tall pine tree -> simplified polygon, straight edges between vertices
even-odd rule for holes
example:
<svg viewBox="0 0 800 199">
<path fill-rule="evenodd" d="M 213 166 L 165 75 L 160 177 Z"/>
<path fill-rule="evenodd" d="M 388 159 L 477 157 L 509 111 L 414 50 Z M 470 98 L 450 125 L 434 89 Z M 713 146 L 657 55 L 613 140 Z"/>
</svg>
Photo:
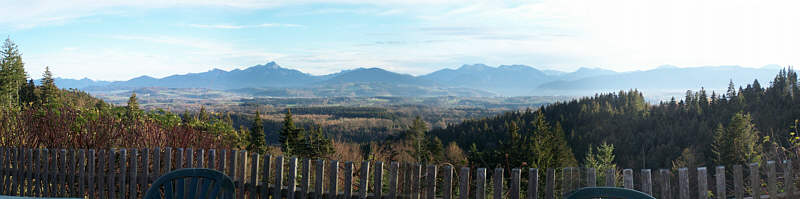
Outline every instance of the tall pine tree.
<svg viewBox="0 0 800 199">
<path fill-rule="evenodd" d="M 266 140 L 265 138 L 263 122 L 258 111 L 256 111 L 252 126 L 249 131 L 248 142 L 246 149 L 251 152 L 255 152 L 261 154 L 265 154 L 267 151 Z"/>
<path fill-rule="evenodd" d="M 15 107 L 20 104 L 19 90 L 24 86 L 26 82 L 27 74 L 24 69 L 24 64 L 20 53 L 18 47 L 14 42 L 7 38 L 0 49 L 0 105 L 10 107 Z"/>
</svg>

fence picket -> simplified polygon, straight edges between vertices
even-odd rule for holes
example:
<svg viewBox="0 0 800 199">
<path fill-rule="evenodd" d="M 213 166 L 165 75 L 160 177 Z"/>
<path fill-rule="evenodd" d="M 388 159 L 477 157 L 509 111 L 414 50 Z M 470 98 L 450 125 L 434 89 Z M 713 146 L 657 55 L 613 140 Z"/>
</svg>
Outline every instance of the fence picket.
<svg viewBox="0 0 800 199">
<path fill-rule="evenodd" d="M 459 188 L 458 199 L 468 199 L 469 197 L 469 191 L 470 183 L 469 185 L 470 175 L 470 168 L 468 167 L 463 167 L 460 169 L 459 178 Z"/>
<path fill-rule="evenodd" d="M 767 178 L 767 183 L 769 198 L 772 199 L 777 199 L 777 195 L 778 189 L 777 190 L 776 169 L 776 162 L 774 161 L 767 161 L 767 169 L 768 167 L 767 173 L 768 171 Z"/>
<path fill-rule="evenodd" d="M 568 192 L 569 187 L 571 186 L 570 181 L 572 169 L 571 167 L 566 167 L 562 168 L 562 178 L 561 183 L 562 181 L 561 191 L 561 195 L 565 197 Z"/>
<path fill-rule="evenodd" d="M 107 165 L 106 160 L 108 159 L 105 157 L 110 155 L 110 151 L 102 150 L 100 150 L 97 154 L 97 166 L 96 174 L 97 172 L 95 179 L 98 181 L 97 186 L 97 191 L 96 191 L 100 198 L 108 198 L 110 197 L 105 188 L 107 187 L 106 183 L 107 177 L 106 169 Z M 109 171 L 111 167 L 109 165 Z M 110 179 L 109 182 L 110 184 Z"/>
<path fill-rule="evenodd" d="M 679 174 L 679 198 L 682 199 L 689 199 L 690 195 L 689 194 L 689 180 L 688 169 L 686 168 L 681 168 L 678 170 Z"/>
<path fill-rule="evenodd" d="M 642 169 L 641 172 L 641 184 L 642 184 L 640 189 L 641 191 L 650 195 L 653 195 L 652 184 L 651 170 L 649 169 Z"/>
<path fill-rule="evenodd" d="M 287 199 L 295 199 L 296 193 L 296 187 L 297 178 L 296 180 L 297 174 L 297 157 L 293 157 L 289 159 L 289 169 L 287 175 L 288 184 L 287 185 Z"/>
<path fill-rule="evenodd" d="M 390 165 L 389 171 L 388 198 L 391 199 L 396 199 L 398 194 L 397 193 L 399 173 L 399 163 L 397 162 L 391 162 Z"/>
<path fill-rule="evenodd" d="M 486 193 L 486 186 L 485 188 L 486 182 L 486 169 L 484 168 L 478 168 L 476 172 L 476 176 L 475 187 L 476 187 L 475 194 L 475 198 L 478 199 L 485 199 Z"/>
<path fill-rule="evenodd" d="M 383 198 L 383 162 L 377 161 L 374 167 L 373 175 L 374 173 L 374 181 L 375 179 L 373 190 L 374 190 L 374 194 L 376 198 Z"/>
<path fill-rule="evenodd" d="M 92 199 L 96 197 L 95 190 L 96 192 L 95 185 L 95 181 L 96 183 L 95 176 L 97 175 L 95 161 L 94 161 L 96 154 L 97 154 L 95 149 L 89 149 L 88 152 L 88 156 L 86 160 L 86 164 L 88 167 L 88 173 L 86 176 L 86 180 L 88 184 L 87 187 L 87 192 L 88 198 Z"/>
<path fill-rule="evenodd" d="M 45 197 L 43 193 L 42 187 L 44 186 L 43 179 L 44 181 L 44 176 L 46 172 L 46 155 L 44 152 L 45 149 L 39 148 L 37 151 L 37 155 L 36 160 L 37 162 L 35 166 L 37 173 L 35 177 L 36 179 L 35 187 L 34 192 L 36 197 Z M 79 158 L 82 159 L 78 161 L 82 163 L 84 157 L 84 150 L 80 148 Z M 80 190 L 83 194 L 83 182 L 83 177 L 80 178 L 81 185 Z M 84 168 L 82 164 L 79 168 Z M 3 169 L 5 169 L 5 165 L 3 165 Z"/>
<path fill-rule="evenodd" d="M 595 187 L 596 185 L 596 170 L 593 168 L 587 168 L 587 176 L 586 182 L 588 187 Z"/>
<path fill-rule="evenodd" d="M 719 166 L 717 167 L 716 168 L 715 174 L 716 184 L 716 191 L 715 198 L 727 198 L 726 192 L 725 171 L 725 167 L 723 166 Z"/>
<path fill-rule="evenodd" d="M 367 197 L 368 192 L 369 188 L 368 183 L 369 185 L 369 178 L 370 162 L 368 161 L 363 161 L 361 165 L 361 172 L 359 184 L 359 198 L 362 199 L 366 199 Z"/>
<path fill-rule="evenodd" d="M 26 170 L 26 177 L 27 181 L 26 196 L 33 196 L 33 176 L 35 171 L 33 165 L 34 156 L 33 155 L 33 149 L 28 148 L 27 151 L 26 161 L 27 163 L 24 167 Z M 70 190 L 73 195 L 77 192 L 72 188 L 74 188 L 75 162 L 76 162 L 74 154 L 74 150 L 71 150 L 71 163 L 70 175 L 72 180 L 70 184 Z"/>
<path fill-rule="evenodd" d="M 114 167 L 117 165 L 115 160 L 116 154 L 117 153 L 113 150 L 110 150 L 106 151 L 106 155 L 108 167 L 108 173 L 106 174 L 108 187 L 108 191 L 107 195 L 104 195 L 104 197 L 112 198 L 117 195 L 116 194 L 116 183 L 115 181 L 116 177 L 115 173 L 116 171 Z"/>
<path fill-rule="evenodd" d="M 511 199 L 520 199 L 520 182 L 521 172 L 519 168 L 516 168 L 512 169 L 511 174 L 510 195 Z"/>
<path fill-rule="evenodd" d="M 344 198 L 347 199 L 351 199 L 352 197 L 352 184 L 353 178 L 352 180 L 353 174 L 353 163 L 348 161 L 349 162 L 345 162 L 344 171 L 343 170 L 344 177 L 345 177 L 343 186 L 344 190 Z"/>
<path fill-rule="evenodd" d="M 262 185 L 260 189 L 261 193 L 261 198 L 264 199 L 268 199 L 269 195 L 269 180 L 271 164 L 271 155 L 265 154 L 262 163 L 262 172 L 263 170 L 262 177 Z"/>
<path fill-rule="evenodd" d="M 538 168 L 529 168 L 528 173 L 528 187 L 526 197 L 528 199 L 538 199 L 539 192 L 538 189 L 539 179 Z"/>
<path fill-rule="evenodd" d="M 309 195 L 310 191 L 310 187 L 311 169 L 311 159 L 305 157 L 302 161 L 301 175 L 300 186 L 299 198 L 303 199 L 307 199 Z"/>
<path fill-rule="evenodd" d="M 738 199 L 743 199 L 744 197 L 744 190 L 743 169 L 742 165 L 734 165 L 734 180 L 735 198 Z"/>
<path fill-rule="evenodd" d="M 708 180 L 707 172 L 707 168 L 705 167 L 699 167 L 701 168 L 697 168 L 697 176 L 698 182 L 697 180 L 698 194 L 698 199 L 707 199 L 708 197 L 708 185 L 707 178 Z"/>
<path fill-rule="evenodd" d="M 251 155 L 250 166 L 250 174 L 249 185 L 247 186 L 248 190 L 248 195 L 250 199 L 256 199 L 258 195 L 257 189 L 259 173 L 258 170 L 258 166 L 260 162 L 258 153 L 252 153 Z M 214 156 L 209 156 L 210 163 L 211 162 L 213 162 L 212 157 Z M 212 164 L 207 166 L 212 167 Z"/>
<path fill-rule="evenodd" d="M 138 149 L 133 148 L 135 149 L 129 149 L 131 150 L 129 168 L 130 173 L 129 178 L 129 197 L 127 198 L 138 198 L 137 193 L 137 188 L 138 182 L 137 184 L 138 168 L 138 159 L 139 153 Z"/>
<path fill-rule="evenodd" d="M 273 197 L 274 199 L 278 199 L 282 198 L 281 193 L 283 185 L 283 156 L 277 156 L 275 160 L 275 178 L 273 193 Z"/>
<path fill-rule="evenodd" d="M 753 198 L 761 198 L 760 192 L 761 188 L 760 178 L 759 171 L 759 167 L 757 163 L 753 163 L 749 165 L 750 176 L 751 194 Z"/>
<path fill-rule="evenodd" d="M 661 198 L 666 199 L 671 199 L 672 197 L 670 185 L 670 178 L 671 174 L 670 170 L 666 169 L 660 169 L 659 172 L 660 172 L 660 176 L 661 194 Z"/>
<path fill-rule="evenodd" d="M 494 198 L 503 198 L 503 172 L 504 172 L 503 168 L 495 168 L 495 169 L 493 173 L 494 191 Z"/>
<path fill-rule="evenodd" d="M 235 179 L 237 183 L 234 185 L 236 185 L 235 189 L 237 190 L 237 198 L 245 198 L 245 180 L 247 176 L 246 175 L 246 165 L 247 155 L 245 150 L 239 150 L 236 156 L 236 160 L 237 164 L 236 169 L 236 177 Z"/>
<path fill-rule="evenodd" d="M 552 199 L 556 196 L 554 196 L 555 182 L 554 183 L 555 177 L 555 170 L 552 168 L 547 168 L 546 173 L 546 183 L 545 198 L 548 199 Z"/>
<path fill-rule="evenodd" d="M 329 183 L 328 199 L 336 199 L 338 194 L 338 165 L 338 161 L 336 160 L 331 160 L 330 164 L 330 168 Z"/>
<path fill-rule="evenodd" d="M 118 187 L 117 189 L 119 197 L 117 198 L 126 198 L 127 194 L 126 184 L 127 180 L 126 176 L 127 172 L 127 150 L 125 149 L 120 149 L 118 158 L 119 162 L 119 171 L 117 181 Z"/>
<path fill-rule="evenodd" d="M 428 165 L 427 167 L 425 189 L 426 195 L 426 199 L 435 199 L 436 191 L 436 185 L 437 169 L 436 165 Z"/>
<path fill-rule="evenodd" d="M 634 189 L 633 174 L 633 170 L 631 169 L 624 169 L 623 172 L 623 187 L 627 189 Z"/>
<path fill-rule="evenodd" d="M 314 186 L 315 190 L 313 194 L 313 198 L 316 199 L 323 199 L 324 193 L 324 179 L 325 171 L 324 166 L 325 160 L 323 159 L 317 159 L 316 162 L 316 169 L 315 171 L 316 173 Z"/>
<path fill-rule="evenodd" d="M 785 160 L 783 161 L 784 167 L 784 191 L 786 194 L 785 198 L 794 198 L 795 195 L 794 190 L 795 189 L 794 182 L 793 167 L 791 163 L 791 160 Z"/>
</svg>

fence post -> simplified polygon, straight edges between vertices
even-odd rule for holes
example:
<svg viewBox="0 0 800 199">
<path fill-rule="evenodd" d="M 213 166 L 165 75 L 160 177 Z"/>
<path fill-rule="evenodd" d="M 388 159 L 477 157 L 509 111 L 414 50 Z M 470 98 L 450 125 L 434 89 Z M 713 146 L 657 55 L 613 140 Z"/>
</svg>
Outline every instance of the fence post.
<svg viewBox="0 0 800 199">
<path fill-rule="evenodd" d="M 743 166 L 741 165 L 734 165 L 734 183 L 735 195 L 736 199 L 743 199 L 744 197 L 744 189 L 743 170 Z"/>
<path fill-rule="evenodd" d="M 283 156 L 279 156 L 277 157 L 276 157 L 274 165 L 275 165 L 275 180 L 273 190 L 273 197 L 274 199 L 278 199 L 282 198 L 281 194 L 283 185 Z"/>
<path fill-rule="evenodd" d="M 108 181 L 108 195 L 104 197 L 112 198 L 116 197 L 116 184 L 115 180 L 116 176 L 116 173 L 114 168 L 116 164 L 115 160 L 117 152 L 116 152 L 112 149 L 111 149 L 107 151 L 107 155 L 108 169 L 109 170 L 107 175 Z"/>
<path fill-rule="evenodd" d="M 89 149 L 88 157 L 86 160 L 88 168 L 88 175 L 86 175 L 86 176 L 88 184 L 87 190 L 88 188 L 88 198 L 92 199 L 96 197 L 97 194 L 96 191 L 95 185 L 97 173 L 101 173 L 94 168 L 96 168 L 95 163 L 95 158 L 97 153 L 95 149 Z M 102 183 L 97 185 L 102 186 Z"/>
<path fill-rule="evenodd" d="M 137 188 L 136 190 L 137 182 L 137 171 L 138 163 L 137 165 L 138 153 L 139 155 L 138 150 L 134 148 L 135 149 L 131 149 L 130 164 L 130 176 L 129 174 L 130 182 L 130 186 L 129 197 L 127 198 L 138 198 L 137 195 Z"/>
<path fill-rule="evenodd" d="M 727 198 L 726 192 L 725 171 L 725 167 L 723 166 L 717 166 L 716 169 L 715 173 L 716 183 L 716 194 L 715 198 Z"/>
<path fill-rule="evenodd" d="M 245 188 L 246 170 L 247 151 L 245 150 L 239 150 L 237 154 L 236 155 L 236 164 L 239 166 L 236 166 L 236 176 L 235 181 L 236 179 L 236 184 L 237 194 L 238 194 L 237 198 L 241 198 L 244 199 L 246 190 Z"/>
<path fill-rule="evenodd" d="M 648 194 L 649 195 L 653 195 L 653 179 L 651 175 L 650 169 L 642 169 L 642 186 L 641 191 Z"/>
<path fill-rule="evenodd" d="M 120 196 L 117 198 L 126 198 L 127 195 L 125 190 L 127 190 L 125 187 L 127 180 L 126 182 L 127 166 L 127 150 L 125 149 L 120 149 L 119 153 L 120 151 L 119 161 L 120 159 L 118 184 L 119 186 L 118 190 Z"/>
<path fill-rule="evenodd" d="M 513 199 L 520 199 L 520 180 L 521 172 L 519 168 L 515 168 L 511 170 L 511 179 L 510 192 L 511 190 L 510 197 Z"/>
<path fill-rule="evenodd" d="M 476 183 L 475 188 L 476 186 L 475 194 L 475 198 L 478 199 L 485 199 L 486 190 L 485 186 L 486 180 L 486 169 L 484 168 L 478 168 L 476 172 Z"/>
<path fill-rule="evenodd" d="M 260 164 L 259 158 L 259 154 L 257 153 L 252 153 L 251 155 L 250 168 L 250 173 L 249 186 L 247 186 L 249 192 L 248 193 L 250 199 L 256 199 L 258 196 L 258 188 L 257 190 L 259 171 L 258 173 L 259 162 Z M 212 157 L 210 153 L 209 155 L 210 162 L 213 162 L 213 155 Z M 211 165 L 208 166 L 211 167 Z"/>
<path fill-rule="evenodd" d="M 338 194 L 338 181 L 338 161 L 336 160 L 331 160 L 330 165 L 330 179 L 328 199 L 336 199 Z"/>
<path fill-rule="evenodd" d="M 139 180 L 140 184 L 139 188 L 142 194 L 142 198 L 145 195 L 150 183 L 150 158 L 149 153 L 150 155 L 150 149 L 146 147 L 143 151 L 142 156 L 142 172 L 140 172 L 141 175 Z"/>
<path fill-rule="evenodd" d="M 442 179 L 443 183 L 442 190 L 442 199 L 452 199 L 452 188 L 453 178 L 453 166 L 449 164 L 443 167 L 442 174 Z"/>
<path fill-rule="evenodd" d="M 499 198 L 497 199 L 503 198 L 503 180 L 504 174 L 503 176 L 504 171 L 503 168 L 495 168 L 494 172 L 493 173 L 494 191 L 494 198 Z"/>
<path fill-rule="evenodd" d="M 287 189 L 287 199 L 295 199 L 296 186 L 297 162 L 297 157 L 293 157 L 289 159 L 289 169 L 287 178 L 288 182 Z"/>
<path fill-rule="evenodd" d="M 383 195 L 383 162 L 379 161 L 375 163 L 373 174 L 374 172 L 374 179 L 375 181 L 373 189 L 375 194 L 374 194 L 376 198 L 381 199 L 382 199 Z"/>
<path fill-rule="evenodd" d="M 359 198 L 363 199 L 367 199 L 368 189 L 369 188 L 368 183 L 370 166 L 370 162 L 368 161 L 363 161 L 361 165 L 361 176 L 360 174 L 361 179 L 359 183 L 359 194 L 360 194 Z"/>
<path fill-rule="evenodd" d="M 784 187 L 785 185 L 784 191 L 786 194 L 785 198 L 794 198 L 794 179 L 791 161 L 789 160 L 784 160 L 783 162 L 785 166 L 784 169 Z"/>
<path fill-rule="evenodd" d="M 570 185 L 571 187 L 570 180 L 572 169 L 571 167 L 565 167 L 563 168 L 562 169 L 562 179 L 561 194 L 562 196 L 566 196 L 569 190 Z"/>
<path fill-rule="evenodd" d="M 352 187 L 353 167 L 353 163 L 349 161 L 345 163 L 344 169 L 343 173 L 345 176 L 343 188 L 344 188 L 344 198 L 347 199 L 351 199 L 352 197 Z"/>
<path fill-rule="evenodd" d="M 269 195 L 269 189 L 270 189 L 269 185 L 269 181 L 271 165 L 271 155 L 267 154 L 265 154 L 262 163 L 262 185 L 260 189 L 261 193 L 261 198 L 266 199 L 268 199 Z"/>
<path fill-rule="evenodd" d="M 436 165 L 429 165 L 427 166 L 426 183 L 426 189 L 427 199 L 435 199 L 436 189 L 436 185 L 437 169 Z"/>
<path fill-rule="evenodd" d="M 309 190 L 310 186 L 311 171 L 311 159 L 306 158 L 302 160 L 301 177 L 300 183 L 301 189 L 301 190 L 299 194 L 299 198 L 303 199 L 307 199 L 310 192 Z"/>
<path fill-rule="evenodd" d="M 587 168 L 587 180 L 586 178 L 587 186 L 590 187 L 596 187 L 596 177 L 595 168 Z"/>
<path fill-rule="evenodd" d="M 397 193 L 398 186 L 399 170 L 400 167 L 398 162 L 391 162 L 389 172 L 388 198 L 391 199 L 396 199 L 398 194 Z"/>
<path fill-rule="evenodd" d="M 768 173 L 768 180 L 767 185 L 770 199 L 777 199 L 777 195 L 778 189 L 777 190 L 776 170 L 776 165 L 775 161 L 767 161 Z"/>
<path fill-rule="evenodd" d="M 698 185 L 697 184 L 698 190 L 698 199 L 707 199 L 708 197 L 708 185 L 707 178 L 708 180 L 707 172 L 707 168 L 705 167 L 699 167 L 701 168 L 697 168 L 698 182 L 697 181 Z"/>
<path fill-rule="evenodd" d="M 316 171 L 315 182 L 315 186 L 314 199 L 323 199 L 324 193 L 324 173 L 325 175 L 324 168 L 324 163 L 325 163 L 324 159 L 318 159 L 316 162 L 316 168 L 315 173 Z"/>
<path fill-rule="evenodd" d="M 421 197 L 422 187 L 422 164 L 413 164 L 413 170 L 414 170 L 412 178 L 413 180 L 413 190 L 411 194 L 413 199 L 418 199 Z"/>
<path fill-rule="evenodd" d="M 760 194 L 761 186 L 760 181 L 759 168 L 758 163 L 753 163 L 749 165 L 750 173 L 751 187 L 752 193 L 752 197 L 758 199 L 760 198 Z"/>
<path fill-rule="evenodd" d="M 526 198 L 529 199 L 538 199 L 538 188 L 539 180 L 538 168 L 529 168 L 528 179 L 528 186 Z"/>
<path fill-rule="evenodd" d="M 666 169 L 662 169 L 658 170 L 660 171 L 661 198 L 666 199 L 671 199 L 672 197 L 672 191 L 670 187 L 670 178 L 671 174 L 670 170 Z"/>
<path fill-rule="evenodd" d="M 555 170 L 552 168 L 547 168 L 546 173 L 546 183 L 545 198 L 548 199 L 554 199 L 554 190 L 555 186 L 554 182 L 555 178 Z"/>
<path fill-rule="evenodd" d="M 631 169 L 624 169 L 623 172 L 623 184 L 624 188 L 629 189 L 634 189 L 633 174 L 633 170 Z"/>
<path fill-rule="evenodd" d="M 459 199 L 468 199 L 469 193 L 470 169 L 469 167 L 463 167 L 460 169 L 459 182 Z"/>
</svg>

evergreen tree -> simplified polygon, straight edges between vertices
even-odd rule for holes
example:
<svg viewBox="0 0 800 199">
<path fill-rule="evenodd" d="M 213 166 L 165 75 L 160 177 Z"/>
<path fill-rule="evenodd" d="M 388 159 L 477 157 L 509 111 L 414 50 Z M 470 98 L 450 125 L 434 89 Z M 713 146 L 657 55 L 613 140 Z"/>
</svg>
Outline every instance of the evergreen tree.
<svg viewBox="0 0 800 199">
<path fill-rule="evenodd" d="M 53 79 L 52 74 L 49 69 L 49 67 L 46 67 L 41 82 L 42 83 L 41 90 L 41 94 L 42 104 L 53 104 L 58 103 L 59 94 L 59 90 L 56 86 Z"/>
<path fill-rule="evenodd" d="M 251 152 L 255 152 L 260 154 L 264 154 L 267 152 L 266 139 L 264 132 L 263 122 L 258 111 L 256 111 L 252 127 L 250 129 L 248 139 L 248 144 L 246 149 Z"/>
<path fill-rule="evenodd" d="M 125 119 L 133 120 L 137 120 L 141 114 L 141 109 L 140 111 L 138 100 L 135 92 L 132 92 L 132 95 L 130 96 L 126 106 L 125 107 L 127 118 Z"/>
<path fill-rule="evenodd" d="M 712 149 L 714 164 L 719 165 L 730 165 L 745 164 L 757 162 L 761 159 L 761 147 L 758 132 L 753 123 L 750 115 L 740 112 L 735 114 L 730 120 L 728 126 L 724 128 L 721 124 L 715 129 Z"/>
<path fill-rule="evenodd" d="M 24 64 L 20 53 L 18 47 L 14 42 L 7 38 L 0 49 L 0 105 L 10 107 L 16 106 L 20 103 L 19 90 L 23 87 L 26 82 L 27 74 L 24 69 Z"/>
<path fill-rule="evenodd" d="M 427 130 L 427 126 L 425 122 L 420 118 L 422 117 L 417 116 L 405 134 L 407 141 L 410 142 L 412 149 L 410 153 L 415 160 L 419 162 L 425 162 L 430 159 L 430 155 L 426 148 L 426 137 L 425 133 Z"/>
<path fill-rule="evenodd" d="M 291 110 L 287 108 L 287 112 L 284 118 L 283 125 L 280 132 L 279 141 L 281 145 L 281 149 L 285 155 L 286 154 L 290 156 L 296 154 L 295 150 L 302 150 L 302 135 L 304 130 L 296 127 L 293 121 Z"/>
<path fill-rule="evenodd" d="M 601 182 L 601 179 L 605 179 L 606 171 L 611 170 L 617 170 L 615 161 L 614 148 L 614 144 L 606 144 L 604 141 L 600 146 L 596 148 L 596 153 L 593 151 L 592 146 L 590 146 L 584 161 L 584 167 L 591 168 L 595 168 L 598 173 L 598 182 Z"/>
</svg>

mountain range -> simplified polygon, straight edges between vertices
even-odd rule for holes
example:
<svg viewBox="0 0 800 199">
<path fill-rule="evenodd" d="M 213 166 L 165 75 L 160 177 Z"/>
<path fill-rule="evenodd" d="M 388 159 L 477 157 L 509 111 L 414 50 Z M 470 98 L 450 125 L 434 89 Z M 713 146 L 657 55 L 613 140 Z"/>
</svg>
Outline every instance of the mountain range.
<svg viewBox="0 0 800 199">
<path fill-rule="evenodd" d="M 206 72 L 175 75 L 159 78 L 143 76 L 124 81 L 96 81 L 88 79 L 54 79 L 58 87 L 65 88 L 74 88 L 90 92 L 103 92 L 119 90 L 134 90 L 140 88 L 154 87 L 180 89 L 198 88 L 228 91 L 256 96 L 285 97 L 377 96 L 531 96 L 554 95 L 589 95 L 599 92 L 612 92 L 618 90 L 637 89 L 657 93 L 682 92 L 689 89 L 697 89 L 704 87 L 709 90 L 726 88 L 730 80 L 739 85 L 743 85 L 757 79 L 763 84 L 768 83 L 778 71 L 780 67 L 770 66 L 759 68 L 748 68 L 737 66 L 711 66 L 680 68 L 672 66 L 663 66 L 652 70 L 620 72 L 597 68 L 581 68 L 573 72 L 537 69 L 526 65 L 503 65 L 495 67 L 479 64 L 464 65 L 456 69 L 443 69 L 424 75 L 416 76 L 388 71 L 380 68 L 359 68 L 326 75 L 314 75 L 283 67 L 274 62 L 228 71 L 215 69 Z"/>
</svg>

